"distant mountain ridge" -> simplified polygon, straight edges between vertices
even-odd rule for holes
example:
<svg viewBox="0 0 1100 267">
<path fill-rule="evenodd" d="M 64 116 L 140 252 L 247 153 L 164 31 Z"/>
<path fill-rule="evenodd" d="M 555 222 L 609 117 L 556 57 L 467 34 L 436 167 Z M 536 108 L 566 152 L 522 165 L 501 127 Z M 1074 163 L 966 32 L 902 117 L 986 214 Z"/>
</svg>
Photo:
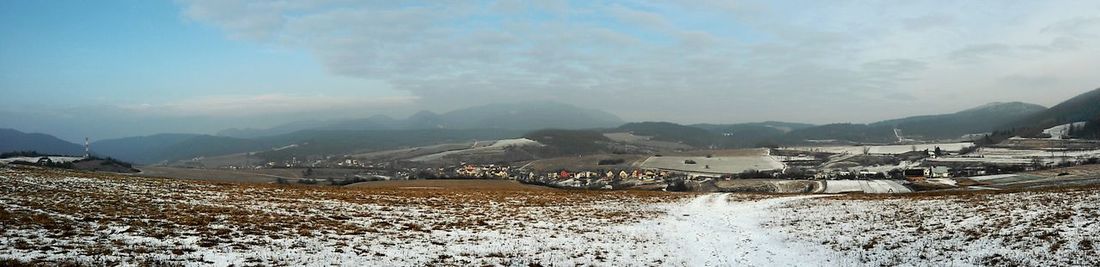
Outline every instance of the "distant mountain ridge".
<svg viewBox="0 0 1100 267">
<path fill-rule="evenodd" d="M 816 126 L 812 124 L 774 121 L 766 121 L 764 122 L 741 123 L 735 124 L 697 124 L 687 125 L 693 127 L 702 128 L 714 132 L 726 134 L 732 134 L 744 131 L 759 130 L 765 128 L 773 129 L 784 133 L 796 130 Z"/>
<path fill-rule="evenodd" d="M 1007 131 L 1015 130 L 1014 135 L 1020 135 L 1027 136 L 1036 134 L 1047 128 L 1068 123 L 1086 121 L 1091 122 L 1091 126 L 1085 126 L 1090 129 L 1097 129 L 1097 123 L 1100 123 L 1100 87 L 1081 94 L 1060 103 L 1046 110 L 1013 121 L 1007 122 L 999 126 L 998 130 Z M 1097 132 L 1088 136 L 1096 136 Z M 1098 130 L 1088 130 L 1091 132 Z"/>
<path fill-rule="evenodd" d="M 1073 97 L 1046 110 L 1012 122 L 1001 128 L 1012 127 L 1047 128 L 1066 123 L 1091 120 L 1100 117 L 1100 88 Z"/>
<path fill-rule="evenodd" d="M 26 133 L 12 129 L 0 129 L 0 152 L 27 151 L 35 151 L 45 154 L 72 155 L 84 155 L 83 146 L 65 141 L 51 135 L 39 133 Z"/>
<path fill-rule="evenodd" d="M 614 130 L 630 132 L 635 135 L 652 137 L 654 140 L 675 142 L 697 147 L 706 147 L 715 146 L 721 142 L 722 135 L 697 127 L 683 125 L 667 122 L 639 122 L 635 123 L 627 123 Z"/>
<path fill-rule="evenodd" d="M 933 140 L 957 139 L 967 134 L 991 132 L 1002 124 L 1037 114 L 1046 110 L 1043 106 L 1019 102 L 995 102 L 953 113 L 934 115 L 915 116 L 866 124 L 838 123 L 819 125 L 770 121 L 766 122 L 734 124 L 705 124 L 685 125 L 663 122 L 646 122 L 625 124 L 614 130 L 631 132 L 637 135 L 650 136 L 656 140 L 676 142 L 700 148 L 710 147 L 731 148 L 808 144 L 812 140 L 833 140 L 838 142 L 861 143 L 890 143 L 900 141 L 893 129 L 901 129 L 902 138 L 910 139 Z"/>
<path fill-rule="evenodd" d="M 890 127 L 900 129 L 905 136 L 926 139 L 947 139 L 958 138 L 965 134 L 988 133 L 1007 123 L 1031 116 L 1047 110 L 1047 108 L 1039 105 L 1020 102 L 994 102 L 958 112 L 949 114 L 917 116 L 884 121 L 868 124 L 873 127 Z"/>
<path fill-rule="evenodd" d="M 196 134 L 157 134 L 157 135 L 112 139 L 97 141 L 91 144 L 92 150 L 96 153 L 139 164 L 149 164 L 167 161 L 179 160 L 202 156 L 208 156 L 228 154 L 264 149 L 266 146 L 262 143 L 246 139 Z"/>
<path fill-rule="evenodd" d="M 958 139 L 967 134 L 988 133 L 993 131 L 1005 123 L 1021 119 L 1046 110 L 1044 106 L 1020 102 L 993 102 L 954 113 L 931 115 L 914 116 L 877 122 L 868 124 L 837 123 L 805 128 L 793 131 L 783 136 L 780 143 L 787 144 L 805 144 L 809 140 L 834 140 L 843 142 L 864 143 L 888 143 L 900 141 L 898 136 L 893 129 L 900 129 L 901 138 L 923 140 L 947 140 Z"/>
<path fill-rule="evenodd" d="M 494 104 L 466 108 L 439 114 L 428 111 L 421 111 L 404 119 L 396 119 L 382 115 L 376 115 L 368 118 L 330 121 L 306 121 L 290 123 L 267 129 L 229 129 L 221 131 L 216 135 L 241 138 L 253 138 L 286 134 L 303 130 L 403 130 L 426 129 L 495 129 L 532 130 L 549 128 L 570 129 L 602 128 L 619 126 L 623 122 L 620 118 L 612 114 L 595 109 L 582 108 L 567 104 L 552 102 L 524 102 L 520 103 Z"/>
</svg>

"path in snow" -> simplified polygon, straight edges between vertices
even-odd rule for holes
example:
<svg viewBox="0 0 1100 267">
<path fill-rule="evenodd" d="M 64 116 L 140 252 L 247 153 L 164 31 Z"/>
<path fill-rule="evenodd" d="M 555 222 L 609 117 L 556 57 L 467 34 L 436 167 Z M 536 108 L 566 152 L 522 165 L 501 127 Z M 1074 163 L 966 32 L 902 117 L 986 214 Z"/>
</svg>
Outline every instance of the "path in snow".
<svg viewBox="0 0 1100 267">
<path fill-rule="evenodd" d="M 645 227 L 655 227 L 667 245 L 679 252 L 689 266 L 807 266 L 830 265 L 827 261 L 836 259 L 828 249 L 817 245 L 789 240 L 776 229 L 764 229 L 761 225 L 769 215 L 770 207 L 786 202 L 810 198 L 814 196 L 801 196 L 774 198 L 755 201 L 729 202 L 730 193 L 701 195 L 681 207 L 671 210 L 669 216 Z"/>
</svg>

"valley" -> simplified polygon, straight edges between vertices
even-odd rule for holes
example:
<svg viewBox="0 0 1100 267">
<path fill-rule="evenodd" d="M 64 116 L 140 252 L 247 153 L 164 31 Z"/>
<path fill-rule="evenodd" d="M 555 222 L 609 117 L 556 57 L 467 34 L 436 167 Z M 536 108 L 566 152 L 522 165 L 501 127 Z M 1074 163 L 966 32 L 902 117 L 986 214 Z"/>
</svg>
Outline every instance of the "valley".
<svg viewBox="0 0 1100 267">
<path fill-rule="evenodd" d="M 138 0 L 58 1 L 0 0 L 0 267 L 164 266 L 168 267 L 345 266 L 481 266 L 490 267 L 597 266 L 708 267 L 747 266 L 1100 266 L 1100 1 L 825 1 L 803 0 L 669 1 L 524 1 Z"/>
<path fill-rule="evenodd" d="M 376 182 L 339 189 L 293 185 L 221 183 L 54 170 L 35 167 L 2 167 L 0 173 L 0 244 L 3 264 L 244 265 L 288 265 L 347 264 L 510 265 L 579 264 L 700 266 L 729 264 L 798 266 L 810 265 L 889 265 L 928 260 L 964 265 L 1094 265 L 1100 263 L 1094 255 L 1100 235 L 1094 226 L 1100 189 L 1092 185 L 1033 191 L 1001 191 L 909 194 L 905 195 L 799 195 L 562 190 L 496 180 L 458 181 L 429 180 Z M 138 200 L 145 205 L 127 205 Z"/>
</svg>

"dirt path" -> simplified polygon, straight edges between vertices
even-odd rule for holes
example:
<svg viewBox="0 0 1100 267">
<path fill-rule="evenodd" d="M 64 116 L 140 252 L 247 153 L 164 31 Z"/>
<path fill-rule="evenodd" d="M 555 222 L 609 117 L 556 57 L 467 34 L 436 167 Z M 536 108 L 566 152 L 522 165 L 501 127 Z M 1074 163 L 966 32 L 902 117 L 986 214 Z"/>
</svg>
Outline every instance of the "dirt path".
<svg viewBox="0 0 1100 267">
<path fill-rule="evenodd" d="M 655 229 L 659 229 L 666 244 L 682 253 L 688 266 L 812 266 L 829 265 L 825 260 L 832 259 L 824 248 L 811 244 L 791 242 L 784 235 L 773 229 L 764 229 L 762 225 L 770 211 L 770 207 L 786 202 L 810 198 L 815 196 L 804 196 L 784 197 L 744 202 L 729 202 L 730 193 L 701 195 L 681 207 L 672 210 L 668 217 L 656 222 Z"/>
</svg>

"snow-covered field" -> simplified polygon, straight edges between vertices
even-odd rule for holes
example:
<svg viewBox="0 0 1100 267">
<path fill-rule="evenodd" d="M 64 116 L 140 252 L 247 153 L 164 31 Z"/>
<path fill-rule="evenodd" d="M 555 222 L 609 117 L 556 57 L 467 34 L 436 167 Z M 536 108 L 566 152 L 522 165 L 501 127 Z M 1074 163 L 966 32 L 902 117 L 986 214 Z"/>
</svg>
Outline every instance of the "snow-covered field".
<svg viewBox="0 0 1100 267">
<path fill-rule="evenodd" d="M 862 265 L 889 266 L 1095 266 L 1100 265 L 1100 202 L 1100 188 L 1007 193 L 975 192 L 938 195 L 920 195 L 907 197 L 867 195 L 787 203 L 772 210 L 773 214 L 788 214 L 767 223 L 771 228 L 797 237 L 799 241 L 821 244 Z"/>
<path fill-rule="evenodd" d="M 1075 122 L 1073 123 L 1069 123 L 1060 125 L 1045 129 L 1042 132 L 1051 136 L 1050 139 L 1062 139 L 1063 136 L 1069 135 L 1069 131 L 1071 127 L 1084 127 L 1088 122 Z"/>
<path fill-rule="evenodd" d="M 6 158 L 0 159 L 0 163 L 9 164 L 13 162 L 20 161 L 34 163 L 43 157 L 12 157 L 10 158 Z M 53 156 L 47 156 L 52 162 L 59 163 L 64 163 L 79 160 L 84 158 L 82 157 L 54 156 Z"/>
<path fill-rule="evenodd" d="M 734 174 L 741 173 L 748 170 L 771 170 L 782 169 L 784 166 L 782 162 L 771 156 L 763 155 L 761 156 L 715 156 L 711 157 L 699 156 L 671 156 L 651 157 L 642 163 L 642 168 L 649 168 L 671 170 L 675 170 L 698 173 L 713 173 Z M 694 161 L 696 164 L 684 164 L 688 160 Z"/>
<path fill-rule="evenodd" d="M 868 154 L 900 154 L 912 151 L 920 151 L 927 150 L 931 151 L 938 147 L 943 151 L 956 152 L 968 147 L 973 146 L 973 143 L 967 142 L 960 142 L 958 143 L 920 144 L 910 145 L 893 145 L 871 146 L 815 146 L 799 147 L 789 148 L 792 150 L 822 152 L 844 154 L 862 154 L 864 149 L 868 149 Z"/>
<path fill-rule="evenodd" d="M 450 155 L 476 153 L 486 153 L 501 152 L 510 147 L 533 146 L 542 146 L 542 144 L 533 140 L 525 138 L 518 138 L 516 139 L 508 139 L 493 141 L 491 145 L 485 146 L 478 146 L 476 145 L 470 148 L 446 151 L 422 156 L 409 159 L 411 161 L 416 161 L 420 162 L 438 160 Z"/>
<path fill-rule="evenodd" d="M 891 180 L 830 180 L 825 182 L 825 188 L 824 193 L 832 194 L 841 193 L 851 193 L 855 192 L 872 193 L 880 194 L 885 193 L 907 193 L 912 191 L 897 181 Z"/>
<path fill-rule="evenodd" d="M 926 160 L 933 162 L 980 162 L 1006 164 L 1030 164 L 1038 157 L 1043 163 L 1054 164 L 1065 162 L 1079 162 L 1087 159 L 1100 157 L 1100 150 L 1049 151 L 999 148 L 981 148 L 976 151 L 961 157 L 945 157 Z"/>
<path fill-rule="evenodd" d="M 399 266 L 539 265 L 548 266 L 596 265 L 603 266 L 956 266 L 989 265 L 1059 266 L 1070 265 L 1095 266 L 1100 263 L 1095 244 L 1100 237 L 1100 188 L 1007 193 L 819 196 L 792 196 L 737 194 L 680 194 L 660 192 L 612 192 L 559 190 L 502 184 L 487 188 L 395 187 L 347 188 L 211 183 L 21 168 L 0 168 L 0 252 L 0 265 L 9 260 L 50 264 L 71 263 L 90 265 L 182 265 Z"/>
</svg>

